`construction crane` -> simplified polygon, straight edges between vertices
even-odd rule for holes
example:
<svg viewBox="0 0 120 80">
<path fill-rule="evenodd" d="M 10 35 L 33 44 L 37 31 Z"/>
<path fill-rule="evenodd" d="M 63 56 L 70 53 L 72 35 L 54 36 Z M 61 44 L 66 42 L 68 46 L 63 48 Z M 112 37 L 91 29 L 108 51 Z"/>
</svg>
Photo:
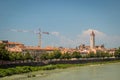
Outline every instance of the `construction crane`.
<svg viewBox="0 0 120 80">
<path fill-rule="evenodd" d="M 39 39 L 38 46 L 39 47 L 41 48 L 42 46 L 42 34 L 49 34 L 49 32 L 41 32 L 41 29 L 39 27 L 38 36 Z"/>
<path fill-rule="evenodd" d="M 46 34 L 49 35 L 49 32 L 42 32 L 40 28 L 39 28 L 37 32 L 35 31 L 23 30 L 11 29 L 9 29 L 9 31 L 18 32 L 34 32 L 32 33 L 38 34 L 38 47 L 42 48 L 42 34 Z"/>
</svg>

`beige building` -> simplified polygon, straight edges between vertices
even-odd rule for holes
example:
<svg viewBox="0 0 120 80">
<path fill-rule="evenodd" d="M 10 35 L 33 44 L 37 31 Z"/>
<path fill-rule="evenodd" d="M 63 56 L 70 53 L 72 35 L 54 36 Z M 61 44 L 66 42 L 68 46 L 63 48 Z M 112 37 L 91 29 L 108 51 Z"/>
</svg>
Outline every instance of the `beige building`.
<svg viewBox="0 0 120 80">
<path fill-rule="evenodd" d="M 28 52 L 34 57 L 39 57 L 41 55 L 39 54 L 47 53 L 51 53 L 56 49 L 52 48 L 41 48 L 37 46 L 25 46 L 22 50 L 23 55 L 24 54 Z"/>
<path fill-rule="evenodd" d="M 24 44 L 16 42 L 10 42 L 7 40 L 1 40 L 0 43 L 2 43 L 6 44 L 6 49 L 11 52 L 22 52 L 22 48 L 24 47 Z"/>
<path fill-rule="evenodd" d="M 25 46 L 24 44 L 16 42 L 11 42 L 6 40 L 2 40 L 1 42 L 0 40 L 0 43 L 2 43 L 6 44 L 6 49 L 11 52 L 20 52 L 24 54 L 28 52 L 34 57 L 35 56 L 37 56 L 43 53 L 50 53 L 54 51 L 55 49 L 51 47 L 51 48 L 49 47 L 45 48 L 41 48 L 37 46 Z"/>
</svg>

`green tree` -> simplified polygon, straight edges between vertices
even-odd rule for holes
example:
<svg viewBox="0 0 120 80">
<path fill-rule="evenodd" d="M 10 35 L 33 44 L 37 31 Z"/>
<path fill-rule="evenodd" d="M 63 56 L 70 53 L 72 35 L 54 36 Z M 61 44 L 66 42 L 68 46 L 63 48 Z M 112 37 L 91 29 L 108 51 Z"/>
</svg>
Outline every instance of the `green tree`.
<svg viewBox="0 0 120 80">
<path fill-rule="evenodd" d="M 101 57 L 101 52 L 99 50 L 97 53 L 96 51 L 96 56 L 97 58 Z"/>
<path fill-rule="evenodd" d="M 105 52 L 101 52 L 101 56 L 103 59 L 107 56 Z"/>
<path fill-rule="evenodd" d="M 21 60 L 21 54 L 17 52 L 15 52 L 16 60 Z"/>
<path fill-rule="evenodd" d="M 63 54 L 62 53 L 61 59 L 70 59 L 71 58 L 71 54 L 67 52 Z"/>
<path fill-rule="evenodd" d="M 9 51 L 7 51 L 5 47 L 7 46 L 4 44 L 0 44 L 0 60 L 9 60 Z"/>
<path fill-rule="evenodd" d="M 49 53 L 48 55 L 48 59 L 52 60 L 53 59 L 55 58 L 53 53 Z"/>
<path fill-rule="evenodd" d="M 110 58 L 108 57 L 112 57 L 112 55 L 107 52 L 105 53 L 105 57 Z"/>
<path fill-rule="evenodd" d="M 120 57 L 120 47 L 115 51 L 114 56 L 116 57 Z"/>
<path fill-rule="evenodd" d="M 16 57 L 15 53 L 11 52 L 9 55 L 10 61 L 15 61 L 16 59 Z"/>
<path fill-rule="evenodd" d="M 17 52 L 11 52 L 9 55 L 10 61 L 15 61 L 15 62 L 19 60 L 20 60 L 19 53 Z"/>
<path fill-rule="evenodd" d="M 53 54 L 54 58 L 56 59 L 60 59 L 61 55 L 62 55 L 60 51 L 56 50 L 58 51 L 54 51 Z"/>
<path fill-rule="evenodd" d="M 26 54 L 25 52 L 24 59 L 28 61 L 28 60 L 32 60 L 32 57 L 28 51 Z"/>
<path fill-rule="evenodd" d="M 72 53 L 71 57 L 73 58 L 77 58 L 78 59 L 82 57 L 80 53 L 75 51 L 75 52 Z"/>
<path fill-rule="evenodd" d="M 21 57 L 20 57 L 18 52 L 11 52 L 9 55 L 10 61 L 13 61 L 18 62 L 16 61 L 21 60 Z"/>
<path fill-rule="evenodd" d="M 40 55 L 40 59 L 43 60 L 48 60 L 49 58 L 49 54 L 48 53 L 44 53 Z"/>
<path fill-rule="evenodd" d="M 94 52 L 90 52 L 87 56 L 88 58 L 92 58 L 96 57 L 95 53 Z"/>
<path fill-rule="evenodd" d="M 111 57 L 111 55 L 107 52 L 99 51 L 96 53 L 96 57 L 100 57 L 104 58 L 107 57 Z"/>
</svg>

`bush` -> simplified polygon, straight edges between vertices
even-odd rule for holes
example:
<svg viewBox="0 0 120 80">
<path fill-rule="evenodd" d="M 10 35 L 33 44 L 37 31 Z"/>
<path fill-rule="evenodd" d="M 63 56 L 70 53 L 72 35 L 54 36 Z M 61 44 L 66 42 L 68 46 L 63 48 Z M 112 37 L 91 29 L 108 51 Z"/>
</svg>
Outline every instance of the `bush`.
<svg viewBox="0 0 120 80">
<path fill-rule="evenodd" d="M 56 69 L 56 67 L 52 65 L 47 65 L 49 66 L 44 66 L 43 65 L 42 70 L 51 70 Z"/>
<path fill-rule="evenodd" d="M 36 77 L 36 75 L 34 74 L 30 74 L 26 76 L 29 78 L 32 77 Z"/>
<path fill-rule="evenodd" d="M 33 73 L 32 77 L 36 77 L 35 73 L 34 75 Z"/>
<path fill-rule="evenodd" d="M 27 75 L 28 78 L 32 77 L 30 76 L 32 75 Z"/>
<path fill-rule="evenodd" d="M 3 71 L 1 68 L 0 73 L 0 77 L 2 77 L 7 76 L 6 72 L 3 68 Z"/>
</svg>

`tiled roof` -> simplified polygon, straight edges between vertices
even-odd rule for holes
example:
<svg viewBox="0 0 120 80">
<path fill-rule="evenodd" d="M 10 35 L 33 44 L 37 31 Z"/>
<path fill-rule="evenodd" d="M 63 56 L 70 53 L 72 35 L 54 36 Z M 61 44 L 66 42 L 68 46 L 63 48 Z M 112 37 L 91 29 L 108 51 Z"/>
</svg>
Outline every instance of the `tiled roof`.
<svg viewBox="0 0 120 80">
<path fill-rule="evenodd" d="M 21 45 L 23 43 L 13 42 L 9 42 L 6 44 L 13 44 L 17 45 L 20 44 Z"/>
<path fill-rule="evenodd" d="M 42 48 L 34 46 L 26 46 L 26 47 L 22 49 L 27 50 L 56 50 L 53 48 Z"/>
</svg>

